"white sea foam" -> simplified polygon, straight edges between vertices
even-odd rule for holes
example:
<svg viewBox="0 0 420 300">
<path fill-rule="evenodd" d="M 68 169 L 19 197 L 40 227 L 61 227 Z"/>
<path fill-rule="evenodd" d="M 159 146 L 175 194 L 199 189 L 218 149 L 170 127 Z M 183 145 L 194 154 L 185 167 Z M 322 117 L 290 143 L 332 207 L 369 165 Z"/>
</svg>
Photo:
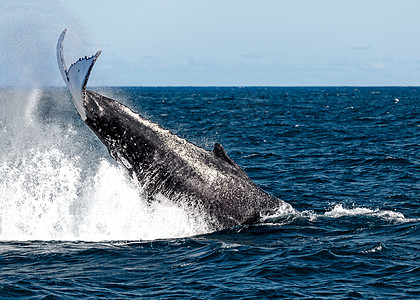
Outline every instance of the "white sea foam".
<svg viewBox="0 0 420 300">
<path fill-rule="evenodd" d="M 263 217 L 261 221 L 266 224 L 286 225 L 297 219 L 302 218 L 314 222 L 327 218 L 332 219 L 336 219 L 348 217 L 370 217 L 384 220 L 395 223 L 414 222 L 419 221 L 419 219 L 406 218 L 402 213 L 388 210 L 374 209 L 363 207 L 354 207 L 348 208 L 341 204 L 335 204 L 323 213 L 317 213 L 312 210 L 298 211 L 286 203 L 285 205 L 281 205 L 275 213 Z"/>
<path fill-rule="evenodd" d="M 389 221 L 402 222 L 412 221 L 411 219 L 407 219 L 402 213 L 393 211 L 376 209 L 361 207 L 346 208 L 343 204 L 335 204 L 331 210 L 325 212 L 324 217 L 337 218 L 349 216 L 370 216 L 384 219 Z"/>
<path fill-rule="evenodd" d="M 286 224 L 288 223 L 296 217 L 299 213 L 299 212 L 292 207 L 289 203 L 281 201 L 275 211 L 268 214 L 269 215 L 262 216 L 260 222 L 267 224 L 272 224 L 274 223 L 278 225 L 281 224 Z"/>
<path fill-rule="evenodd" d="M 324 213 L 322 214 L 315 213 L 314 211 L 308 211 L 298 212 L 296 216 L 306 218 L 312 221 L 317 221 L 318 219 L 327 218 L 337 219 L 347 217 L 366 217 L 379 218 L 387 221 L 399 223 L 407 222 L 418 221 L 417 219 L 406 218 L 402 213 L 394 211 L 368 208 L 364 207 L 351 207 L 349 208 L 342 204 L 335 204 Z"/>
<path fill-rule="evenodd" d="M 374 253 L 382 251 L 384 247 L 382 243 L 370 249 L 368 249 L 362 252 L 365 253 Z"/>
</svg>

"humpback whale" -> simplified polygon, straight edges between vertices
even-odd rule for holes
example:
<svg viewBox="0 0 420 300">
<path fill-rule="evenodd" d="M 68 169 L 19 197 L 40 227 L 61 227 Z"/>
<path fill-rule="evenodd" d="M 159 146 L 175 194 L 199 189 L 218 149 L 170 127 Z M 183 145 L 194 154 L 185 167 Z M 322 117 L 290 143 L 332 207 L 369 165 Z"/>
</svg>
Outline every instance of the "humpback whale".
<svg viewBox="0 0 420 300">
<path fill-rule="evenodd" d="M 268 194 L 257 186 L 248 176 L 242 168 L 229 157 L 221 144 L 216 143 L 212 151 L 205 150 L 150 121 L 121 103 L 94 92 L 86 90 L 87 82 L 94 64 L 101 53 L 101 51 L 90 57 L 81 58 L 67 69 L 63 55 L 63 41 L 66 33 L 65 29 L 57 41 L 57 59 L 61 74 L 71 94 L 75 108 L 85 123 L 107 148 L 111 156 L 125 167 L 132 178 L 136 180 L 151 202 L 159 195 L 163 195 L 177 204 L 205 215 L 207 222 L 212 230 L 220 230 L 239 225 L 257 222 L 260 218 L 281 209 L 293 210 L 289 204 Z"/>
</svg>

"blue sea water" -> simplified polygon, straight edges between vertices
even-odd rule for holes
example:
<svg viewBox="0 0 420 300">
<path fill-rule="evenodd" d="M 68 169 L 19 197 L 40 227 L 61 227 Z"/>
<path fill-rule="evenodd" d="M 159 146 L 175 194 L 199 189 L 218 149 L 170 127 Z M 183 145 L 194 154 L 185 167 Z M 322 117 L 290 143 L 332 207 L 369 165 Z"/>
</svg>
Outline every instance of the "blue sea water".
<svg viewBox="0 0 420 300">
<path fill-rule="evenodd" d="M 220 142 L 230 155 L 261 188 L 291 204 L 296 211 L 292 213 L 281 212 L 254 225 L 240 226 L 219 232 L 207 232 L 203 222 L 167 201 L 149 205 L 123 168 L 110 158 L 105 148 L 83 123 L 73 107 L 68 91 L 56 88 L 19 90 L 8 88 L 0 89 L 0 297 L 41 299 L 78 298 L 173 298 L 210 299 L 319 298 L 360 299 L 383 298 L 420 299 L 420 89 L 413 87 L 231 87 L 155 87 L 111 87 L 94 90 L 120 101 L 164 127 L 206 149 L 212 149 L 215 142 Z"/>
</svg>

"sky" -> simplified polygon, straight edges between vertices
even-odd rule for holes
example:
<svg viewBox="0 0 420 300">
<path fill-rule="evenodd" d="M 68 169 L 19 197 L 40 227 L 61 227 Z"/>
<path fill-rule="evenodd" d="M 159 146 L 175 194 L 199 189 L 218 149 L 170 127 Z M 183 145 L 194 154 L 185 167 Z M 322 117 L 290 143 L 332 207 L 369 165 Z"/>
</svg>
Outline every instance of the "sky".
<svg viewBox="0 0 420 300">
<path fill-rule="evenodd" d="M 59 35 L 64 28 L 70 30 L 64 44 L 64 53 L 68 66 L 80 56 L 91 55 L 101 49 L 102 53 L 92 72 L 89 85 L 94 86 L 390 86 L 420 85 L 420 0 L 389 1 L 385 0 L 356 0 L 348 1 L 326 0 L 176 0 L 122 0 L 118 1 L 94 0 L 42 0 L 34 1 L 12 0 L 0 0 L 0 85 L 24 85 L 31 84 L 64 86 L 55 59 L 55 46 Z"/>
</svg>

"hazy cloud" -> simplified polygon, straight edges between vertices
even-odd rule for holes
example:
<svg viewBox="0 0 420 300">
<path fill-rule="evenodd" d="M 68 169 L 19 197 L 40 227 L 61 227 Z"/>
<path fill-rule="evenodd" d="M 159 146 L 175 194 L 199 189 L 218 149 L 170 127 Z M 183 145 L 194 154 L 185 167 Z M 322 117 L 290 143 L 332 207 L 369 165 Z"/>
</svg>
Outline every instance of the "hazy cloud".
<svg viewBox="0 0 420 300">
<path fill-rule="evenodd" d="M 217 64 L 212 62 L 205 61 L 201 61 L 189 56 L 186 59 L 189 65 L 195 67 L 212 67 L 217 66 Z"/>
<path fill-rule="evenodd" d="M 385 70 L 387 69 L 384 63 L 380 62 L 370 62 L 372 63 L 363 64 L 359 65 L 360 68 L 364 70 L 374 71 L 378 71 Z"/>
<path fill-rule="evenodd" d="M 258 59 L 262 58 L 262 56 L 257 54 L 254 52 L 252 53 L 243 54 L 241 55 L 243 58 L 250 59 Z"/>
<path fill-rule="evenodd" d="M 350 49 L 355 50 L 361 50 L 361 51 L 370 49 L 373 47 L 369 46 L 353 46 L 351 47 L 350 48 Z"/>
</svg>

